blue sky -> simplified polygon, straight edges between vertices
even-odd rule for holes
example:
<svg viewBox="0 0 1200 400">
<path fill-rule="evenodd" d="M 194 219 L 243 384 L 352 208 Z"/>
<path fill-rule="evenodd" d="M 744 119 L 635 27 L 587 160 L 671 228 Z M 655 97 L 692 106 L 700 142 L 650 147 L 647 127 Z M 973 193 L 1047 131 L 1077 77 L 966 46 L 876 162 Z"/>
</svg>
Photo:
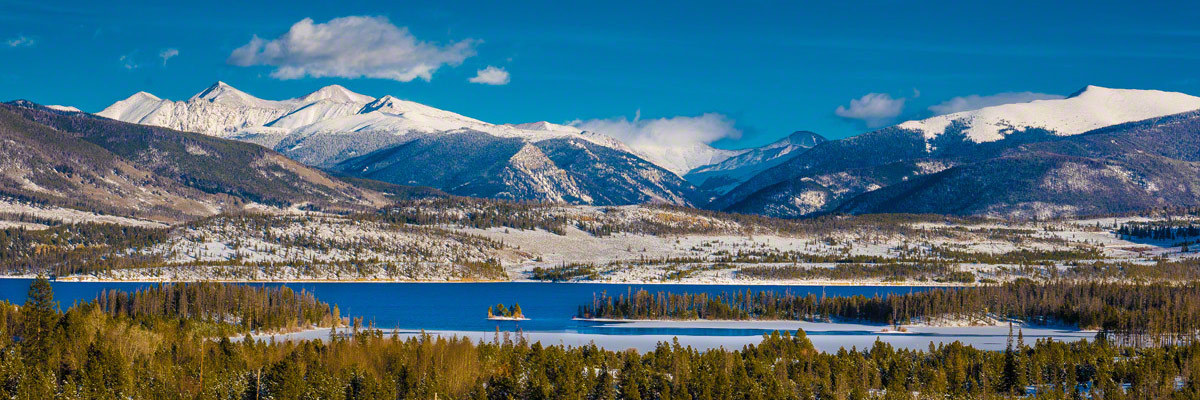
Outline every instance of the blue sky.
<svg viewBox="0 0 1200 400">
<path fill-rule="evenodd" d="M 1136 5 L 1131 2 L 1038 2 L 1005 4 L 886 2 L 811 4 L 760 2 L 361 2 L 303 2 L 247 4 L 218 0 L 182 5 L 167 2 L 106 4 L 98 2 L 0 0 L 0 100 L 23 98 L 42 103 L 72 105 L 94 112 L 141 89 L 169 99 L 185 99 L 218 79 L 267 100 L 295 97 L 332 83 L 372 96 L 390 94 L 495 123 L 630 118 L 652 119 L 720 114 L 734 129 L 698 139 L 727 149 L 763 144 L 797 130 L 811 130 L 835 139 L 905 119 L 928 116 L 955 97 L 1031 92 L 998 98 L 963 98 L 958 103 L 1070 93 L 1088 84 L 1200 93 L 1200 1 Z M 412 55 L 388 53 L 391 62 L 363 67 L 347 59 L 355 49 L 327 49 L 318 55 L 272 54 L 266 48 L 307 17 L 318 27 L 347 15 L 376 17 L 418 45 Z M 507 85 L 488 85 L 468 81 L 489 66 L 508 72 Z M 265 46 L 232 58 L 257 35 Z M 425 80 L 419 66 L 436 66 Z M 171 48 L 177 53 L 164 61 L 161 56 Z"/>
</svg>

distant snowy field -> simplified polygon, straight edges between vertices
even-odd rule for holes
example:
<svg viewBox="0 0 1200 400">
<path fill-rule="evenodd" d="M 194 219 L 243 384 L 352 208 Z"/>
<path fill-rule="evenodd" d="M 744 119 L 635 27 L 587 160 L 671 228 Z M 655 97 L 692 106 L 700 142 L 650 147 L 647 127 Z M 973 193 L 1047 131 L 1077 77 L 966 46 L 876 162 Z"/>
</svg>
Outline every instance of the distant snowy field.
<svg viewBox="0 0 1200 400">
<path fill-rule="evenodd" d="M 841 258 L 860 256 L 888 259 L 940 248 L 971 254 L 1002 254 L 1016 251 L 1095 250 L 1108 262 L 1118 261 L 1152 264 L 1160 257 L 1172 258 L 1195 257 L 1195 252 L 1183 252 L 1182 241 L 1125 241 L 1110 231 L 1113 225 L 1145 218 L 1113 218 L 1049 222 L 1012 222 L 986 221 L 975 223 L 910 222 L 901 224 L 916 233 L 894 234 L 869 224 L 808 233 L 788 233 L 765 226 L 742 226 L 742 222 L 660 208 L 635 206 L 605 209 L 583 206 L 554 206 L 545 211 L 548 215 L 590 223 L 640 226 L 648 221 L 671 221 L 672 226 L 700 227 L 692 234 L 656 234 L 621 232 L 598 236 L 568 223 L 561 232 L 505 227 L 479 228 L 451 225 L 410 225 L 358 220 L 351 217 L 257 206 L 257 223 L 221 216 L 170 228 L 167 241 L 126 251 L 127 255 L 155 256 L 163 262 L 152 268 L 115 270 L 94 274 L 60 278 L 75 280 L 182 281 L 215 280 L 298 281 L 436 281 L 479 280 L 462 268 L 463 263 L 494 263 L 507 275 L 485 279 L 527 280 L 535 268 L 551 268 L 571 264 L 592 265 L 597 274 L 573 280 L 620 283 L 889 285 L 938 285 L 931 281 L 902 281 L 874 279 L 755 279 L 738 273 L 749 266 L 784 268 L 832 268 L 835 263 L 718 262 L 732 254 L 800 254 Z M 0 203 L 0 216 L 29 216 L 63 222 L 97 222 L 150 227 L 164 227 L 152 222 L 93 214 L 74 210 L 44 208 L 16 203 Z M 981 278 L 1005 279 L 1001 272 L 1018 270 L 1022 265 L 958 262 L 955 267 Z M 0 218 L 5 226 L 39 230 L 46 225 L 16 218 Z M 1052 268 L 1070 269 L 1069 262 L 1056 262 Z"/>
</svg>

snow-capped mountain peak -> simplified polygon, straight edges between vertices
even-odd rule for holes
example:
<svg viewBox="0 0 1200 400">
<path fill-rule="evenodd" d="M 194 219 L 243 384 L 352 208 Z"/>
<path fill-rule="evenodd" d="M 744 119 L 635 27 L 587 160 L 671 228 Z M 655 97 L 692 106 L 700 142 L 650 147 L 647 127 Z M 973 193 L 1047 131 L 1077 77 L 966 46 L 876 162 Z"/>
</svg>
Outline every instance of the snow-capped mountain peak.
<svg viewBox="0 0 1200 400">
<path fill-rule="evenodd" d="M 760 147 L 742 150 L 741 153 L 717 163 L 710 164 L 693 169 L 684 178 L 702 188 L 724 193 L 732 189 L 738 184 L 755 175 L 786 160 L 787 155 L 812 148 L 821 143 L 828 140 L 822 136 L 809 131 L 797 131 L 781 139 Z"/>
<path fill-rule="evenodd" d="M 759 148 L 760 149 L 771 149 L 792 146 L 797 146 L 803 148 L 810 148 L 820 143 L 829 140 L 824 137 L 816 133 L 809 131 L 797 131 L 784 138 Z"/>
<path fill-rule="evenodd" d="M 144 91 L 140 91 L 127 98 L 116 102 L 97 114 L 104 117 L 128 122 L 148 124 L 147 122 L 148 118 L 162 107 L 164 101 L 156 96 Z"/>
<path fill-rule="evenodd" d="M 556 124 L 545 121 L 516 124 L 505 124 L 518 129 L 533 131 L 562 132 L 560 133 L 572 133 L 577 134 L 582 132 L 582 130 L 572 126 Z"/>
<path fill-rule="evenodd" d="M 471 127 L 475 125 L 491 125 L 484 122 L 458 114 L 411 101 L 399 99 L 390 95 L 386 95 L 363 106 L 358 114 L 367 114 L 373 112 L 378 112 L 403 116 L 410 119 L 423 119 L 440 122 L 457 121 L 458 127 Z"/>
<path fill-rule="evenodd" d="M 133 100 L 142 101 L 146 100 L 153 101 L 161 101 L 161 98 L 154 95 L 145 91 L 140 91 L 123 101 L 129 101 Z"/>
<path fill-rule="evenodd" d="M 1007 104 L 938 116 L 926 119 L 901 123 L 898 128 L 921 131 L 928 140 L 943 134 L 951 126 L 963 126 L 963 133 L 968 140 L 978 143 L 1002 140 L 1010 133 L 1031 129 L 1042 129 L 1061 136 L 1075 135 L 1103 127 L 1200 109 L 1200 98 L 1181 93 L 1154 90 L 1114 89 L 1090 85 L 1066 98 Z"/>
<path fill-rule="evenodd" d="M 289 100 L 271 101 L 252 96 L 219 81 L 186 101 L 172 101 L 140 94 L 115 103 L 100 113 L 104 117 L 236 139 L 269 147 L 307 165 L 338 169 L 364 159 L 364 168 L 381 169 L 369 161 L 381 156 L 401 171 L 418 171 L 425 180 L 426 168 L 448 168 L 465 159 L 492 163 L 492 155 L 502 155 L 520 143 L 526 150 L 516 159 L 495 159 L 508 162 L 508 178 L 500 179 L 500 191 L 486 196 L 605 204 L 657 201 L 685 204 L 690 201 L 691 186 L 675 176 L 692 166 L 724 159 L 724 151 L 706 147 L 685 151 L 661 150 L 683 159 L 669 159 L 684 165 L 665 172 L 660 157 L 646 156 L 611 137 L 545 121 L 513 125 L 495 125 L 390 95 L 375 98 L 357 94 L 339 85 L 331 85 Z M 440 160 L 421 159 L 425 154 L 396 157 L 389 156 L 432 146 L 440 153 Z M 461 172 L 463 179 L 494 179 L 486 176 L 494 170 Z M 407 173 L 394 177 L 398 184 L 421 180 Z M 465 193 L 475 193 L 473 187 L 445 187 Z M 588 189 L 571 185 L 571 179 L 583 179 Z"/>
<path fill-rule="evenodd" d="M 44 107 L 54 110 L 65 112 L 83 112 L 77 108 L 72 106 L 54 105 L 48 105 Z"/>
<path fill-rule="evenodd" d="M 260 99 L 237 89 L 221 81 L 218 81 L 201 92 L 191 97 L 189 101 L 194 102 L 203 100 L 208 102 L 228 105 L 233 106 L 243 106 L 265 108 L 272 108 L 278 106 L 278 102 Z"/>
<path fill-rule="evenodd" d="M 336 102 L 349 103 L 370 103 L 376 99 L 370 96 L 360 94 L 349 90 L 342 86 L 334 84 L 334 85 L 325 86 L 318 90 L 297 99 L 302 102 L 313 102 L 323 100 L 328 100 Z"/>
<path fill-rule="evenodd" d="M 383 109 L 386 110 L 394 110 L 399 111 L 396 113 L 402 112 L 403 106 L 403 100 L 398 99 L 390 95 L 385 95 L 363 106 L 359 113 L 363 114 Z"/>
</svg>

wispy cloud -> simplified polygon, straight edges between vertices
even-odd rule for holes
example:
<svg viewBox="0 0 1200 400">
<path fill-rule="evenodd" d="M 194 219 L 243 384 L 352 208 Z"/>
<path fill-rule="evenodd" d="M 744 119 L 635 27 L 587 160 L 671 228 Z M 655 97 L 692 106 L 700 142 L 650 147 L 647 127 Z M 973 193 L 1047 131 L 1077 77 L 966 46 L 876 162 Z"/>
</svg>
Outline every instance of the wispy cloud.
<svg viewBox="0 0 1200 400">
<path fill-rule="evenodd" d="M 394 26 L 386 17 L 349 16 L 318 24 L 308 17 L 296 23 L 283 35 L 275 39 L 267 40 L 254 36 L 249 43 L 233 51 L 226 61 L 230 64 L 240 66 L 274 66 L 271 76 L 278 79 L 295 79 L 306 77 L 378 78 L 407 82 L 416 79 L 431 80 L 434 72 L 443 66 L 456 66 L 474 54 L 474 47 L 478 41 L 469 39 L 443 46 L 418 40 L 406 28 Z"/>
<path fill-rule="evenodd" d="M 5 44 L 9 47 L 15 48 L 18 47 L 29 47 L 34 45 L 37 43 L 35 39 L 22 35 L 16 36 L 5 40 Z"/>
<path fill-rule="evenodd" d="M 974 94 L 972 95 L 956 97 L 935 105 L 928 107 L 935 115 L 940 115 L 973 110 L 998 105 L 1029 102 L 1037 100 L 1056 99 L 1065 98 L 1060 95 L 1031 92 L 1006 92 L 983 96 Z"/>
<path fill-rule="evenodd" d="M 167 65 L 168 60 L 178 55 L 179 55 L 179 50 L 172 48 L 168 48 L 160 51 L 159 56 L 162 60 L 163 67 Z"/>
<path fill-rule="evenodd" d="M 141 66 L 134 58 L 135 52 L 128 54 L 120 56 L 118 60 L 123 67 L 128 70 L 139 68 Z"/>
<path fill-rule="evenodd" d="M 735 127 L 733 120 L 721 114 L 715 113 L 708 113 L 697 116 L 682 116 L 654 119 L 640 119 L 640 110 L 632 120 L 622 117 L 570 122 L 571 125 L 584 130 L 596 132 L 618 139 L 651 161 L 678 174 L 682 174 L 695 167 L 693 157 L 699 153 L 703 153 L 708 144 L 721 139 L 741 137 L 741 131 Z"/>
<path fill-rule="evenodd" d="M 734 121 L 726 116 L 718 113 L 707 113 L 697 116 L 681 116 L 653 119 L 640 119 L 640 109 L 632 120 L 621 117 L 572 121 L 570 125 L 586 130 L 602 133 L 620 140 L 633 147 L 644 146 L 679 147 L 698 143 L 707 144 L 722 139 L 740 137 L 741 131 L 734 127 Z"/>
<path fill-rule="evenodd" d="M 869 128 L 883 126 L 893 121 L 903 110 L 906 99 L 902 98 L 894 99 L 886 93 L 870 93 L 858 99 L 851 99 L 849 107 L 839 105 L 835 110 L 835 114 L 842 118 L 862 121 Z"/>
<path fill-rule="evenodd" d="M 505 69 L 492 66 L 489 66 L 484 69 L 478 70 L 476 76 L 469 78 L 469 82 L 490 85 L 507 85 L 510 81 L 510 75 Z"/>
</svg>

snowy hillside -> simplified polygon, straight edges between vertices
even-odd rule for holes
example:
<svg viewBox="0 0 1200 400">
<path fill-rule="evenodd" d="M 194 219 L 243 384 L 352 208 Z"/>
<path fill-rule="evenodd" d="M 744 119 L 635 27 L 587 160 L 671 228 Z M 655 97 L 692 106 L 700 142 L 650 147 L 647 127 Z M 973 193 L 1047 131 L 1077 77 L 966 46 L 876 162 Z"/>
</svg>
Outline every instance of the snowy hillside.
<svg viewBox="0 0 1200 400">
<path fill-rule="evenodd" d="M 351 214 L 272 209 L 207 218 L 169 226 L 97 215 L 84 216 L 90 221 L 132 225 L 124 232 L 153 233 L 136 242 L 96 247 L 111 263 L 58 278 L 64 280 L 201 281 L 205 280 L 308 281 L 396 281 L 535 280 L 626 283 L 804 284 L 809 285 L 881 284 L 956 285 L 1019 279 L 1049 279 L 1049 270 L 1066 277 L 1111 279 L 1124 276 L 1089 264 L 1096 261 L 1152 268 L 1191 257 L 1185 247 L 1195 236 L 1148 241 L 1120 233 L 1116 228 L 1198 222 L 1195 216 L 1153 219 L 1141 217 L 1028 222 L 919 216 L 876 216 L 829 219 L 776 220 L 657 206 L 592 207 L 521 203 L 458 198 L 405 201 L 374 212 Z M 17 255 L 41 257 L 37 266 L 51 266 L 80 256 L 71 252 L 76 243 L 95 240 L 88 230 L 76 230 L 58 223 L 80 217 L 81 211 L 11 208 L 0 202 L 0 211 L 32 212 L 48 225 L 29 227 L 55 234 L 33 236 L 12 246 Z M 29 224 L 11 218 L 19 214 L 0 212 L 0 224 Z M 32 273 L 22 265 L 9 269 L 9 274 Z M 849 267 L 837 261 L 849 258 L 864 260 Z M 1185 278 L 1164 274 L 1166 280 Z"/>
<path fill-rule="evenodd" d="M 56 111 L 69 112 L 83 112 L 77 108 L 72 106 L 52 105 L 48 105 L 45 107 Z"/>
<path fill-rule="evenodd" d="M 782 139 L 758 148 L 747 149 L 742 153 L 717 163 L 703 166 L 690 171 L 683 177 L 700 188 L 714 191 L 718 193 L 725 193 L 732 189 L 738 184 L 763 171 L 784 161 L 786 156 L 795 152 L 809 149 L 827 140 L 818 134 L 806 131 L 798 131 Z"/>
<path fill-rule="evenodd" d="M 383 195 L 348 184 L 261 147 L 199 134 L 136 125 L 82 113 L 41 106 L 27 101 L 0 103 L 0 177 L 0 197 L 40 206 L 73 209 L 124 217 L 173 222 L 225 212 L 237 212 L 253 202 L 280 207 L 299 205 L 324 209 L 356 209 L 385 203 Z"/>
<path fill-rule="evenodd" d="M 1061 136 L 1075 135 L 1103 127 L 1200 109 L 1200 98 L 1181 93 L 1152 90 L 1114 89 L 1092 86 L 1088 86 L 1066 99 L 1041 100 L 1025 103 L 1008 104 L 944 115 L 922 120 L 900 123 L 898 127 L 922 132 L 927 139 L 933 139 L 957 125 L 962 127 L 964 136 L 973 142 L 980 143 L 1002 140 L 1007 134 L 1028 129 L 1042 129 Z"/>
</svg>

